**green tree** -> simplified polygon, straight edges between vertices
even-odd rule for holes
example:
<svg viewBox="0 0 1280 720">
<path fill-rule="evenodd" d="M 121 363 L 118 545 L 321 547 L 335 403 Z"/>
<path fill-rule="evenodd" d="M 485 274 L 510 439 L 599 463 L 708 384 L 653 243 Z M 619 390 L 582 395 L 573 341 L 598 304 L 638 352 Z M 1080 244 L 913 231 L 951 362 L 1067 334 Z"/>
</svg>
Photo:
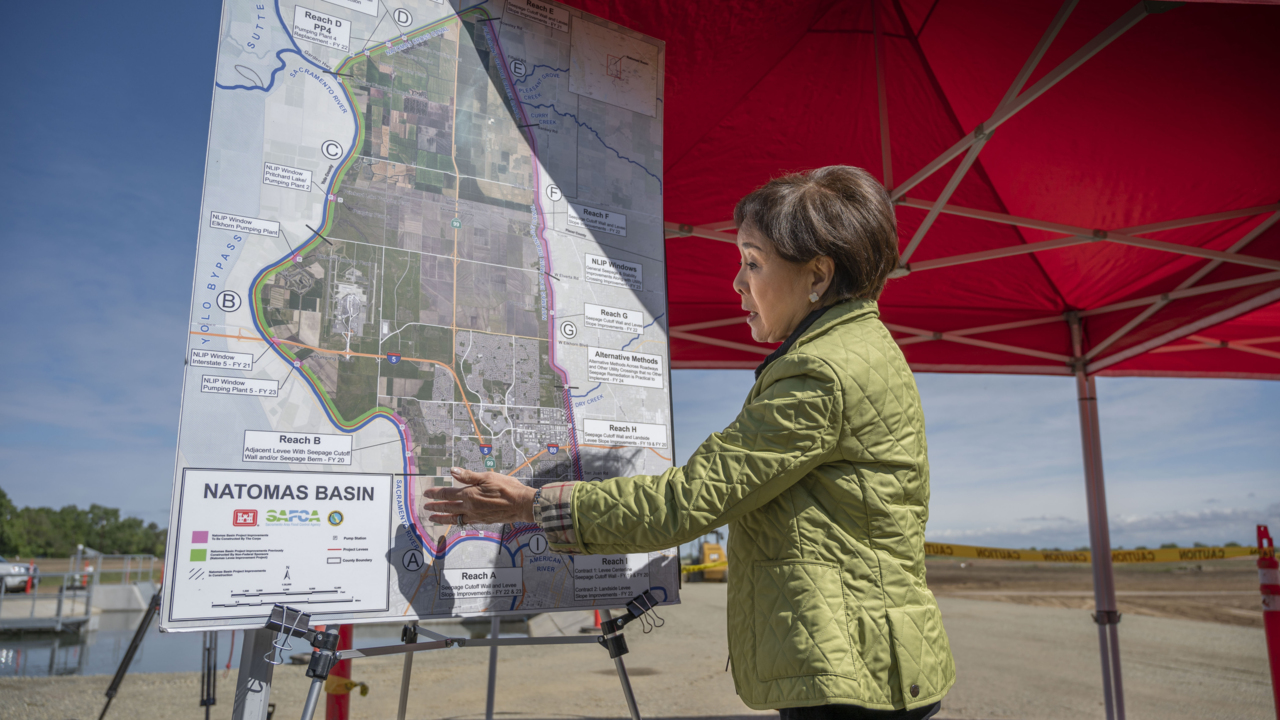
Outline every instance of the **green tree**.
<svg viewBox="0 0 1280 720">
<path fill-rule="evenodd" d="M 4 491 L 0 488 L 0 555 L 18 554 L 23 538 L 18 518 L 18 511 Z"/>
<path fill-rule="evenodd" d="M 141 519 L 121 516 L 119 509 L 93 504 L 83 510 L 70 504 L 59 509 L 25 507 L 18 510 L 0 488 L 0 554 L 65 557 L 74 554 L 77 545 L 82 544 L 108 554 L 163 554 L 167 531 L 153 523 L 144 523 Z"/>
</svg>

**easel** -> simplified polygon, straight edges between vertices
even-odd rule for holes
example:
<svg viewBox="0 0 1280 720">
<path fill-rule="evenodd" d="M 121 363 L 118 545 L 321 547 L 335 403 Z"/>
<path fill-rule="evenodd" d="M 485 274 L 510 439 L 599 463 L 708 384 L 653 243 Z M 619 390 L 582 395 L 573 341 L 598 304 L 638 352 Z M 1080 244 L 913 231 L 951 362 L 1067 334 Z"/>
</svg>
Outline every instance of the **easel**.
<svg viewBox="0 0 1280 720">
<path fill-rule="evenodd" d="M 155 591 L 129 645 L 105 694 L 107 700 L 97 720 L 103 720 L 114 698 L 118 693 L 120 686 L 151 624 L 161 607 L 161 591 Z M 216 704 L 216 677 L 217 631 L 207 631 L 203 633 L 201 659 L 201 693 L 200 706 L 204 707 L 206 720 L 210 717 L 211 707 Z"/>
<path fill-rule="evenodd" d="M 207 631 L 203 633 L 202 646 L 201 693 L 200 705 L 205 708 L 205 720 L 210 720 L 212 706 L 216 705 L 216 679 L 217 671 L 216 667 L 217 649 L 217 631 Z"/>
<path fill-rule="evenodd" d="M 279 640 L 271 644 L 270 656 L 283 651 L 289 637 L 305 638 L 314 649 L 306 673 L 312 681 L 301 715 L 301 720 L 312 720 L 324 690 L 325 681 L 336 662 L 342 660 L 398 654 L 406 654 L 397 718 L 405 720 L 413 653 L 455 647 L 490 647 L 490 664 L 486 716 L 492 719 L 496 678 L 496 652 L 500 646 L 583 644 L 594 643 L 605 647 L 614 662 L 632 720 L 642 720 L 640 715 L 622 657 L 628 650 L 622 630 L 624 626 L 650 613 L 659 603 L 648 589 L 627 603 L 623 615 L 612 619 L 607 609 L 602 611 L 601 636 L 498 638 L 499 617 L 493 618 L 490 638 L 475 639 L 444 636 L 413 624 L 406 625 L 402 633 L 402 644 L 373 648 L 337 650 L 338 634 L 330 632 L 319 632 L 309 629 L 310 614 L 278 604 L 274 605 L 265 630 L 277 634 Z M 663 620 L 654 613 L 657 623 L 647 619 L 650 628 L 661 627 Z M 420 634 L 429 637 L 430 641 L 418 642 Z M 282 664 L 271 657 L 267 661 L 273 664 Z"/>
<path fill-rule="evenodd" d="M 148 602 L 148 606 L 130 643 L 105 694 L 106 702 L 97 720 L 103 720 L 114 698 L 117 694 L 121 684 L 136 653 L 142 642 L 153 619 L 159 611 L 161 603 L 161 591 L 156 591 Z"/>
</svg>

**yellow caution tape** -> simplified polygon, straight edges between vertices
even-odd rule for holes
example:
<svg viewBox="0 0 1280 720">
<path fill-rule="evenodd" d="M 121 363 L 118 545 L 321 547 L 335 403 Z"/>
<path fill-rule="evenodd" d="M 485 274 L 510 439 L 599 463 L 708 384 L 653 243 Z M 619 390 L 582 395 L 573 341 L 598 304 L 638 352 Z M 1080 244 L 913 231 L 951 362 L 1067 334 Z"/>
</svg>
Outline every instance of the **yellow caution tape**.
<svg viewBox="0 0 1280 720">
<path fill-rule="evenodd" d="M 719 561 L 721 562 L 708 563 L 699 565 L 685 566 L 681 568 L 681 573 L 689 573 L 702 571 L 710 569 L 715 569 L 729 566 L 727 561 Z"/>
<path fill-rule="evenodd" d="M 925 543 L 926 555 L 1031 562 L 1067 563 L 1090 563 L 1092 558 L 1091 552 L 1087 550 L 1070 551 L 1015 549 L 936 543 Z M 1256 547 L 1200 547 L 1196 548 L 1174 548 L 1131 550 L 1112 550 L 1112 563 L 1144 563 L 1189 562 L 1229 559 L 1243 557 L 1255 557 L 1260 553 Z M 729 566 L 727 560 L 721 562 L 681 567 L 681 573 L 690 573 Z"/>
<path fill-rule="evenodd" d="M 1068 551 L 1013 549 L 934 543 L 925 543 L 926 555 L 1038 562 L 1081 563 L 1091 563 L 1091 552 L 1087 550 Z M 1258 555 L 1257 547 L 1200 547 L 1133 550 L 1112 550 L 1112 563 L 1142 563 L 1187 562 L 1226 559 Z"/>
<path fill-rule="evenodd" d="M 358 687 L 360 696 L 367 696 L 369 689 L 365 683 L 361 682 L 353 681 L 348 678 L 334 674 L 330 674 L 323 685 L 326 693 L 334 695 L 346 695 Z"/>
</svg>

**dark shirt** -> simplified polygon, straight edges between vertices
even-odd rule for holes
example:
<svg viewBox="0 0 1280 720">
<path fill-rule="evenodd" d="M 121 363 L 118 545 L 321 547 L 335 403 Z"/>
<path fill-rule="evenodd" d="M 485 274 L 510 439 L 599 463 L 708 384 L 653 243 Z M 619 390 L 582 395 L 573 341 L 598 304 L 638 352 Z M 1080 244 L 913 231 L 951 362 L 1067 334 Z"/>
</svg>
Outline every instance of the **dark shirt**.
<svg viewBox="0 0 1280 720">
<path fill-rule="evenodd" d="M 783 709 L 779 711 L 781 720 L 926 720 L 932 717 L 940 710 L 942 704 L 938 703 L 909 710 L 875 710 L 853 705 L 833 704 Z"/>
</svg>

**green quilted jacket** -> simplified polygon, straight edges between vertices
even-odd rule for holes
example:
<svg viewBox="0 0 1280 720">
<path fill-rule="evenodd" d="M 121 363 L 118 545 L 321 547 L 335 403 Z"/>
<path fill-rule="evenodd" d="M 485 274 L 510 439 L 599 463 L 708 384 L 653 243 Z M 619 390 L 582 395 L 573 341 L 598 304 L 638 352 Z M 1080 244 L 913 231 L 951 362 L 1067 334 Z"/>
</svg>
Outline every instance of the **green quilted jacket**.
<svg viewBox="0 0 1280 720">
<path fill-rule="evenodd" d="M 872 301 L 850 301 L 832 307 L 760 375 L 736 421 L 706 440 L 685 465 L 661 474 L 578 483 L 569 490 L 572 530 L 549 534 L 555 550 L 596 554 L 633 553 L 671 548 L 726 523 L 730 525 L 728 638 L 737 692 L 750 708 L 765 709 L 846 703 L 882 710 L 913 708 L 938 702 L 954 683 L 954 663 L 936 599 L 926 587 L 923 544 L 930 494 L 924 418 L 913 376 Z"/>
</svg>

